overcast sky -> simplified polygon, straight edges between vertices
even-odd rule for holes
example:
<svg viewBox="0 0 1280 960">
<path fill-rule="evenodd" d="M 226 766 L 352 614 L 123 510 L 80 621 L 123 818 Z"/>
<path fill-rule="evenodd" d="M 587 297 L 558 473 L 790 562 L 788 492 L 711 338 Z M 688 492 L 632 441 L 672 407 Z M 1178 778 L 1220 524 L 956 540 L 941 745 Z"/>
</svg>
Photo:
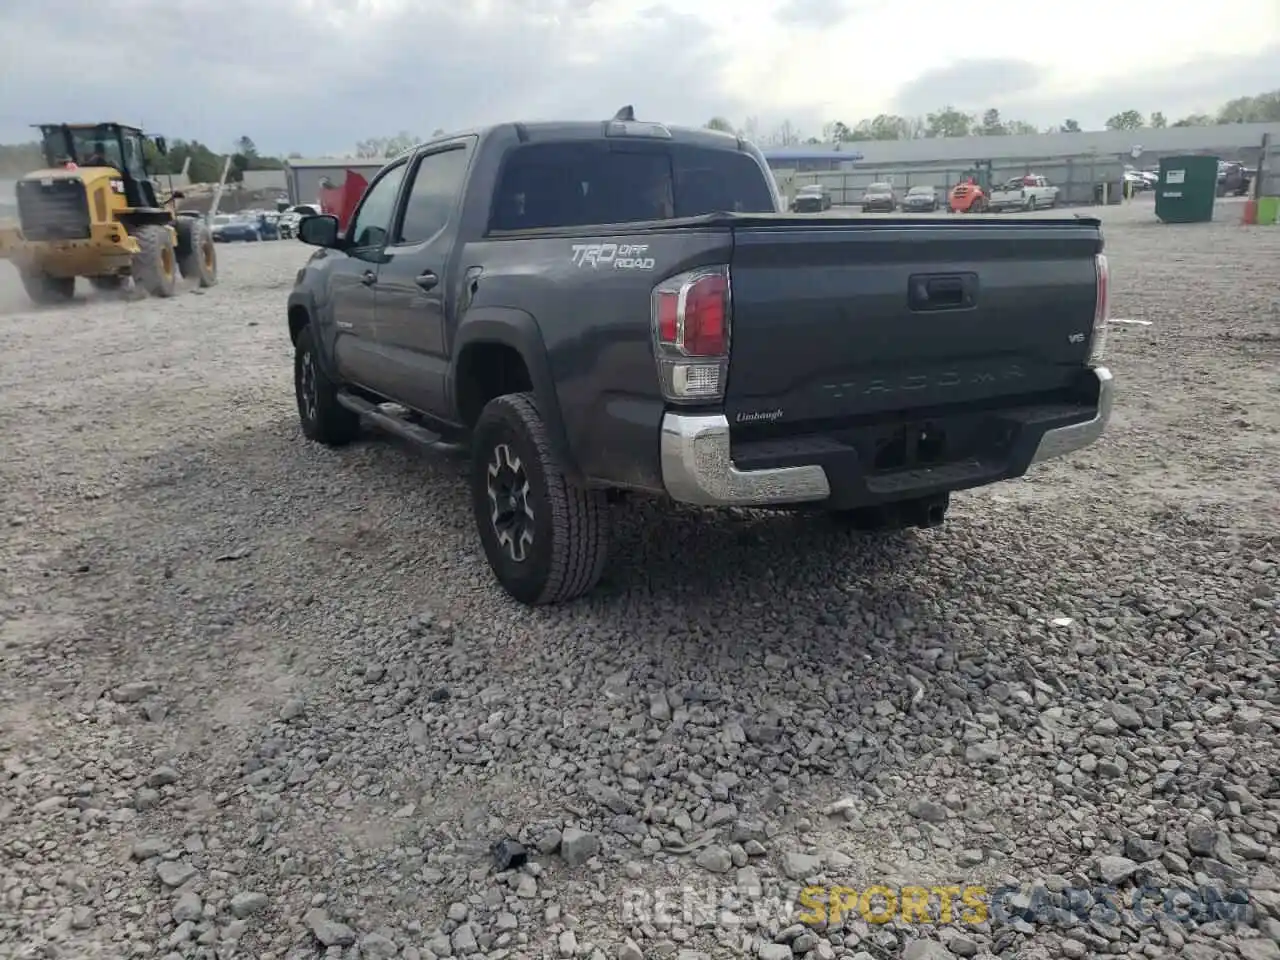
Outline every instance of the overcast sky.
<svg viewBox="0 0 1280 960">
<path fill-rule="evenodd" d="M 263 152 L 343 153 L 365 137 L 450 130 L 508 119 L 603 118 L 630 102 L 640 117 L 697 125 L 718 114 L 740 123 L 754 114 L 764 135 L 787 119 L 807 137 L 836 118 L 850 124 L 883 111 L 919 115 L 948 103 L 973 111 L 995 106 L 1004 116 L 1046 126 L 1070 117 L 1093 129 L 1124 108 L 1176 116 L 1213 110 L 1227 99 L 1280 86 L 1280 1 L 1232 0 L 1222 13 L 1187 0 L 1171 4 L 1083 0 L 1045 5 L 978 5 L 932 0 L 873 4 L 864 0 L 701 0 L 677 5 L 568 0 L 99 0 L 19 0 L 0 7 L 0 143 L 31 139 L 27 125 L 37 121 L 120 118 L 174 138 L 196 138 L 224 151 L 241 135 L 251 136 Z M 112 37 L 139 39 L 102 46 L 104 24 Z"/>
</svg>

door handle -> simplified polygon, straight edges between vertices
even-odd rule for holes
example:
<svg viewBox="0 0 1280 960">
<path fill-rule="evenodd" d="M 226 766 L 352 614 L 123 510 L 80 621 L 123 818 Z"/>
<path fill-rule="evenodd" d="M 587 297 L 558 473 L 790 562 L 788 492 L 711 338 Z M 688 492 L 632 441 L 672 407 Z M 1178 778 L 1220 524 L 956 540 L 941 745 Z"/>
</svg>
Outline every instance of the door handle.
<svg viewBox="0 0 1280 960">
<path fill-rule="evenodd" d="M 377 279 L 377 273 L 371 270 L 365 270 L 362 275 L 360 282 L 366 286 L 371 286 L 375 284 Z"/>
<path fill-rule="evenodd" d="M 429 271 L 425 271 L 416 278 L 415 283 L 424 291 L 429 291 L 435 288 L 439 282 L 439 278 L 436 273 Z"/>
<path fill-rule="evenodd" d="M 908 305 L 911 310 L 919 312 L 969 309 L 975 306 L 978 294 L 978 277 L 973 272 L 949 275 L 914 275 L 909 278 Z"/>
</svg>

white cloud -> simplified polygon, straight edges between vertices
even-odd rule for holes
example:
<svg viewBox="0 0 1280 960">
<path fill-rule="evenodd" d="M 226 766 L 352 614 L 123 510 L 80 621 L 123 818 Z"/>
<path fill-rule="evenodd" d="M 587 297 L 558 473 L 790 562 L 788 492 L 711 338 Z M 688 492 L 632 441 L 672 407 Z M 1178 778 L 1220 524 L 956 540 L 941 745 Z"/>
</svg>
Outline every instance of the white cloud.
<svg viewBox="0 0 1280 960">
<path fill-rule="evenodd" d="M 1025 18 L 975 12 L 938 0 L 915 0 L 903 9 L 857 0 L 707 0 L 677 8 L 655 0 L 630 5 L 588 0 L 297 0 L 185 0 L 99 0 L 100 17 L 85 18 L 81 0 L 46 0 L 0 8 L 0 143 L 27 137 L 26 125 L 39 120 L 117 117 L 138 121 L 170 136 L 196 137 L 221 150 L 246 133 L 265 149 L 314 153 L 348 148 L 358 139 L 406 130 L 421 134 L 509 119 L 602 117 L 631 102 L 642 116 L 695 124 L 717 114 L 739 121 L 755 114 L 765 131 L 785 118 L 810 134 L 831 118 L 850 122 L 882 112 L 922 112 L 949 102 L 970 109 L 999 108 L 1003 113 L 1046 125 L 1071 115 L 1089 127 L 1129 107 L 1173 115 L 1214 108 L 1228 98 L 1274 86 L 1280 56 L 1280 5 L 1274 0 L 1238 0 L 1206 30 L 1194 10 L 1082 0 L 1068 7 L 1030 9 Z M 104 17 L 120 37 L 147 37 L 146 50 L 124 47 L 105 57 L 96 28 Z M 55 84 L 52 66 L 67 68 Z"/>
</svg>

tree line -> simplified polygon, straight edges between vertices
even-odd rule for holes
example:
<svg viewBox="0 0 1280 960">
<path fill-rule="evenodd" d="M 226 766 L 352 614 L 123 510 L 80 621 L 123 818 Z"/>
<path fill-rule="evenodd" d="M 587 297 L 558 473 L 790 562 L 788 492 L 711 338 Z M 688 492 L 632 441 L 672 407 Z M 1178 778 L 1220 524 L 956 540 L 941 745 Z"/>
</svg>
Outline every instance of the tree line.
<svg viewBox="0 0 1280 960">
<path fill-rule="evenodd" d="M 777 146 L 934 138 L 1070 132 L 1082 132 L 1077 119 L 1067 118 L 1061 124 L 1042 129 L 1022 120 L 1005 120 L 995 107 L 978 114 L 947 105 L 922 117 L 882 114 L 850 124 L 840 121 L 827 122 L 818 135 L 805 135 L 787 120 L 770 132 L 761 131 L 758 119 L 750 116 L 740 127 L 723 117 L 714 117 L 705 124 L 706 128 L 733 133 L 759 144 Z M 1104 124 L 1108 130 L 1133 130 L 1259 122 L 1280 122 L 1280 89 L 1256 95 L 1236 98 L 1223 105 L 1216 114 L 1193 114 L 1170 123 L 1163 112 L 1155 111 L 1147 115 L 1134 108 L 1113 114 Z"/>
<path fill-rule="evenodd" d="M 200 141 L 177 139 L 168 142 L 166 155 L 160 155 L 149 140 L 145 148 L 148 171 L 154 175 L 179 174 L 189 159 L 188 173 L 191 183 L 216 182 L 220 179 L 227 156 L 232 158 L 227 180 L 232 183 L 241 182 L 245 171 L 281 169 L 284 161 L 280 158 L 261 155 L 251 137 L 243 136 L 237 140 L 232 153 L 219 153 Z M 0 144 L 0 177 L 18 177 L 45 165 L 40 143 L 34 141 L 26 143 L 7 145 Z"/>
<path fill-rule="evenodd" d="M 973 114 L 949 105 L 918 118 L 885 113 L 850 124 L 838 120 L 825 124 L 819 135 L 805 135 L 788 120 L 771 132 L 762 132 L 755 116 L 739 127 L 723 117 L 713 117 L 705 127 L 734 133 L 759 144 L 773 146 L 950 137 L 989 136 L 1082 131 L 1077 120 L 1069 118 L 1044 130 L 1022 120 L 1004 119 L 996 108 Z M 1120 111 L 1106 121 L 1107 130 L 1133 130 L 1255 122 L 1280 122 L 1280 90 L 1228 100 L 1215 114 L 1193 114 L 1171 122 L 1158 110 L 1147 115 L 1135 109 Z M 148 167 L 154 174 L 180 173 L 189 158 L 188 174 L 192 182 L 217 182 L 228 154 L 218 152 L 198 140 L 173 139 L 163 157 L 148 145 Z M 241 182 L 245 171 L 281 169 L 285 159 L 261 154 L 250 136 L 241 136 L 233 147 L 228 182 Z M 17 177 L 44 165 L 39 142 L 0 145 L 0 177 Z M 402 129 L 396 136 L 373 137 L 357 142 L 354 156 L 361 159 L 390 159 L 425 139 Z M 445 132 L 436 128 L 433 137 Z"/>
</svg>

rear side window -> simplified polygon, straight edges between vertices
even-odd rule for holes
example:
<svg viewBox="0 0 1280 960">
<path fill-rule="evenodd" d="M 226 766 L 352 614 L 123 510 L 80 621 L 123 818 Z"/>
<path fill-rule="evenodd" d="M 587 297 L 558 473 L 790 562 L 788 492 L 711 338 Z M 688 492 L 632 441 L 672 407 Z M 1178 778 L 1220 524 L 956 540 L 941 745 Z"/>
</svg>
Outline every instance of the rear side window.
<svg viewBox="0 0 1280 960">
<path fill-rule="evenodd" d="M 520 230 L 669 219 L 721 212 L 765 213 L 774 211 L 774 202 L 765 173 L 750 156 L 732 151 L 677 145 L 658 147 L 621 146 L 593 141 L 527 145 L 515 149 L 505 162 L 489 223 L 491 231 Z"/>
</svg>

